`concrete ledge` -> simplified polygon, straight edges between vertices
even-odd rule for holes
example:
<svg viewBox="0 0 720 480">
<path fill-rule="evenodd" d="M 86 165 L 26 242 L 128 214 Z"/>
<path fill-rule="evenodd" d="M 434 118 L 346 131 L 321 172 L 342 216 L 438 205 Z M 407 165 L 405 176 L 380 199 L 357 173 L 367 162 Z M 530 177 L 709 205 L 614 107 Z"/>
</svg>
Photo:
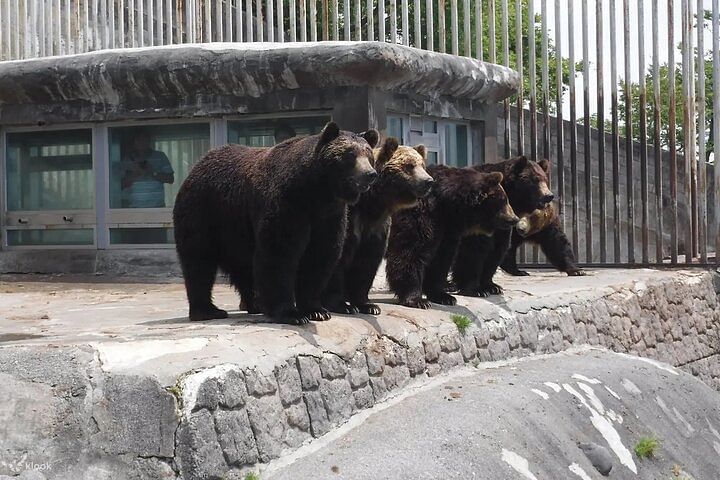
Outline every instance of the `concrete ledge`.
<svg viewBox="0 0 720 480">
<path fill-rule="evenodd" d="M 277 458 L 326 433 L 360 412 L 416 383 L 463 365 L 565 350 L 573 346 L 591 344 L 667 362 L 697 376 L 716 390 L 720 389 L 720 311 L 716 273 L 697 271 L 608 270 L 576 279 L 548 273 L 521 279 L 502 278 L 508 294 L 492 301 L 459 297 L 459 307 L 419 311 L 385 303 L 382 316 L 342 317 L 300 328 L 254 323 L 262 318 L 235 314 L 229 320 L 196 324 L 186 322 L 182 285 L 54 285 L 0 284 L 5 289 L 0 306 L 8 314 L 0 326 L 0 377 L 0 418 L 15 419 L 0 426 L 0 474 L 14 474 L 18 457 L 34 463 L 54 462 L 46 478 L 81 478 L 77 472 L 112 471 L 120 478 L 240 478 L 246 469 Z M 465 314 L 475 322 L 462 334 L 449 319 L 451 313 Z M 221 306 L 237 302 L 233 293 L 222 287 L 216 296 Z M 391 301 L 388 295 L 379 294 L 378 301 Z"/>
</svg>

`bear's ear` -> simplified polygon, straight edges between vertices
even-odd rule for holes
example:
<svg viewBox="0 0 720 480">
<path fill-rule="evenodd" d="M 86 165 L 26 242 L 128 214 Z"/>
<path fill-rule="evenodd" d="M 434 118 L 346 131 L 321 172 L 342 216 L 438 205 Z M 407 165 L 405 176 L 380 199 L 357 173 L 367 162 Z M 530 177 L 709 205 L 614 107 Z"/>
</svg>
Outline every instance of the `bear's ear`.
<svg viewBox="0 0 720 480">
<path fill-rule="evenodd" d="M 340 134 L 340 130 L 338 126 L 335 122 L 328 122 L 323 129 L 320 134 L 320 138 L 318 144 L 318 148 L 332 141 L 337 138 Z"/>
<path fill-rule="evenodd" d="M 527 157 L 525 156 L 520 156 L 516 158 L 516 159 L 514 167 L 514 171 L 519 174 L 520 173 L 525 169 L 528 167 L 529 161 Z"/>
<path fill-rule="evenodd" d="M 379 139 L 379 132 L 375 129 L 370 129 L 359 134 L 367 141 L 371 148 L 375 148 L 378 143 Z"/>
<path fill-rule="evenodd" d="M 499 172 L 493 172 L 488 174 L 487 173 L 486 179 L 488 183 L 489 184 L 494 185 L 499 184 L 502 182 L 503 178 L 503 174 Z"/>
<path fill-rule="evenodd" d="M 421 144 L 414 147 L 414 149 L 422 156 L 423 160 L 427 160 L 427 150 L 425 146 Z"/>
<path fill-rule="evenodd" d="M 551 174 L 550 173 L 550 162 L 548 159 L 544 159 L 540 161 L 539 160 L 538 164 L 546 174 L 547 175 Z"/>
<path fill-rule="evenodd" d="M 375 165 L 374 166 L 376 170 L 380 170 L 384 165 L 395 153 L 399 146 L 398 140 L 393 137 L 387 137 L 384 142 L 381 148 L 375 161 Z"/>
</svg>

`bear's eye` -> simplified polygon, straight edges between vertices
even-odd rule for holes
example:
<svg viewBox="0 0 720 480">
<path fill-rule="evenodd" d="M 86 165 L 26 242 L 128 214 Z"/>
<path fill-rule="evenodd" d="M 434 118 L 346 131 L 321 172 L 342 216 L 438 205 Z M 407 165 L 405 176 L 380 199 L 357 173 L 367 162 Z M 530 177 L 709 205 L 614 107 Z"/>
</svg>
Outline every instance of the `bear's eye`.
<svg viewBox="0 0 720 480">
<path fill-rule="evenodd" d="M 403 169 L 407 174 L 412 173 L 415 167 L 413 166 L 415 165 L 407 164 L 405 165 L 404 165 Z"/>
</svg>

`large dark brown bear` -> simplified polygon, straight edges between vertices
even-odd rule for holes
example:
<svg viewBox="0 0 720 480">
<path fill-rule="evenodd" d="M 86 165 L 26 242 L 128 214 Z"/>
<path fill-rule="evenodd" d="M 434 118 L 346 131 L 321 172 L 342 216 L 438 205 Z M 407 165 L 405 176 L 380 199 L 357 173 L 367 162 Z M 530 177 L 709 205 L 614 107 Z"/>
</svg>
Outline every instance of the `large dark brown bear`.
<svg viewBox="0 0 720 480">
<path fill-rule="evenodd" d="M 322 293 L 340 256 L 346 228 L 347 205 L 356 202 L 378 175 L 371 166 L 372 150 L 378 140 L 378 132 L 373 129 L 361 134 L 341 131 L 335 123 L 328 123 L 320 134 L 306 137 L 295 137 L 268 149 L 229 145 L 212 150 L 193 168 L 178 193 L 173 214 L 177 250 L 185 280 L 191 320 L 225 318 L 228 314 L 211 303 L 211 292 L 218 267 L 225 272 L 246 303 L 249 311 L 261 310 L 276 322 L 298 324 L 330 318 L 330 314 L 321 306 Z"/>
<path fill-rule="evenodd" d="M 385 140 L 381 148 L 375 150 L 375 168 L 379 175 L 368 191 L 361 195 L 359 202 L 349 208 L 348 227 L 342 255 L 334 274 L 326 290 L 324 306 L 333 312 L 354 314 L 360 313 L 377 315 L 381 312 L 379 306 L 369 302 L 368 295 L 379 266 L 385 253 L 390 229 L 391 215 L 401 210 L 414 207 L 418 201 L 428 193 L 433 183 L 433 178 L 425 171 L 426 149 L 422 144 L 415 147 L 399 146 L 397 139 L 390 137 Z"/>
<path fill-rule="evenodd" d="M 447 305 L 455 305 L 456 299 L 445 291 L 448 272 L 453 262 L 458 245 L 463 237 L 476 234 L 491 235 L 496 228 L 509 229 L 519 220 L 508 203 L 508 198 L 501 185 L 503 177 L 501 173 L 483 173 L 472 168 L 456 168 L 444 166 L 431 166 L 427 170 L 436 181 L 427 197 L 420 200 L 417 207 L 396 213 L 393 217 L 386 259 L 387 278 L 391 289 L 398 297 L 402 305 L 425 309 L 429 308 L 432 302 Z M 427 297 L 426 301 L 422 296 L 423 292 Z"/>
<path fill-rule="evenodd" d="M 510 247 L 501 266 L 504 271 L 515 276 L 525 276 L 530 275 L 525 271 L 519 270 L 516 260 L 518 247 L 527 241 L 540 246 L 541 250 L 556 269 L 570 276 L 583 276 L 587 274 L 577 265 L 571 244 L 561 228 L 560 220 L 556 213 L 553 203 L 551 202 L 542 209 L 537 209 L 521 218 L 514 230 Z"/>
<path fill-rule="evenodd" d="M 502 287 L 493 282 L 493 277 L 504 258 L 510 246 L 512 228 L 499 228 L 490 236 L 478 235 L 465 237 L 461 243 L 452 270 L 452 283 L 460 294 L 468 296 L 485 296 L 502 293 Z M 502 185 L 506 192 L 513 209 L 518 216 L 523 216 L 538 208 L 542 208 L 551 201 L 554 197 L 548 186 L 549 161 L 545 160 L 536 163 L 524 156 L 520 156 L 496 163 L 492 163 L 471 167 L 483 173 L 496 172 L 502 173 L 503 177 Z"/>
</svg>

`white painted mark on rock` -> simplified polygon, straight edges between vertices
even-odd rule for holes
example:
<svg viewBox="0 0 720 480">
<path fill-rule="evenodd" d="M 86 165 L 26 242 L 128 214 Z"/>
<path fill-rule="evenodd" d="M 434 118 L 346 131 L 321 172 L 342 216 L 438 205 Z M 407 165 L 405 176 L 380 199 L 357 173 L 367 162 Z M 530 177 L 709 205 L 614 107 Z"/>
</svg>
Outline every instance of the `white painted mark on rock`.
<svg viewBox="0 0 720 480">
<path fill-rule="evenodd" d="M 642 393 L 641 391 L 633 382 L 626 378 L 625 377 L 622 381 L 622 385 L 628 393 L 630 393 L 634 395 L 639 395 Z"/>
<path fill-rule="evenodd" d="M 706 417 L 706 421 L 712 433 L 719 439 L 720 439 L 720 434 L 714 427 Z"/>
<path fill-rule="evenodd" d="M 591 384 L 600 384 L 603 383 L 599 380 L 595 378 L 590 378 L 580 374 L 574 374 L 573 373 L 572 378 L 578 380 Z"/>
<path fill-rule="evenodd" d="M 538 389 L 533 388 L 531 391 L 546 400 L 550 399 L 549 398 L 549 395 L 545 392 Z"/>
<path fill-rule="evenodd" d="M 679 375 L 679 372 L 675 368 L 668 364 L 652 359 L 644 357 L 639 357 L 627 354 L 621 353 L 615 353 L 618 355 L 631 359 L 649 364 L 659 369 L 670 373 L 674 375 Z"/>
<path fill-rule="evenodd" d="M 616 455 L 622 464 L 629 468 L 633 473 L 637 474 L 637 467 L 633 459 L 631 452 L 625 447 L 619 434 L 610 421 L 596 411 L 578 391 L 568 384 L 563 384 L 563 388 L 569 393 L 576 397 L 589 411 L 591 415 L 590 420 L 593 425 L 606 441 L 611 449 Z"/>
<path fill-rule="evenodd" d="M 621 397 L 609 387 L 606 385 L 603 387 L 614 397 L 619 400 L 621 399 Z"/>
<path fill-rule="evenodd" d="M 554 393 L 558 393 L 562 390 L 561 386 L 556 383 L 550 382 L 544 382 L 544 385 L 550 388 L 556 392 Z"/>
<path fill-rule="evenodd" d="M 683 423 L 685 427 L 687 430 L 688 436 L 691 436 L 695 431 L 694 427 L 685 419 L 675 407 L 672 408 L 673 412 L 678 420 L 682 423 Z"/>
<path fill-rule="evenodd" d="M 583 391 L 588 398 L 593 407 L 602 415 L 606 412 L 604 406 L 600 400 L 595 394 L 594 390 L 589 386 L 581 382 L 577 382 L 578 387 Z"/>
<path fill-rule="evenodd" d="M 501 459 L 517 472 L 526 478 L 530 480 L 537 480 L 537 478 L 530 470 L 528 461 L 523 457 L 518 454 L 504 448 L 503 447 Z"/>
<path fill-rule="evenodd" d="M 714 441 L 713 444 L 713 446 L 717 454 L 720 455 L 720 443 L 718 441 Z"/>
<path fill-rule="evenodd" d="M 592 480 L 590 476 L 576 463 L 573 463 L 568 467 L 570 471 L 574 473 L 583 480 Z"/>
</svg>

